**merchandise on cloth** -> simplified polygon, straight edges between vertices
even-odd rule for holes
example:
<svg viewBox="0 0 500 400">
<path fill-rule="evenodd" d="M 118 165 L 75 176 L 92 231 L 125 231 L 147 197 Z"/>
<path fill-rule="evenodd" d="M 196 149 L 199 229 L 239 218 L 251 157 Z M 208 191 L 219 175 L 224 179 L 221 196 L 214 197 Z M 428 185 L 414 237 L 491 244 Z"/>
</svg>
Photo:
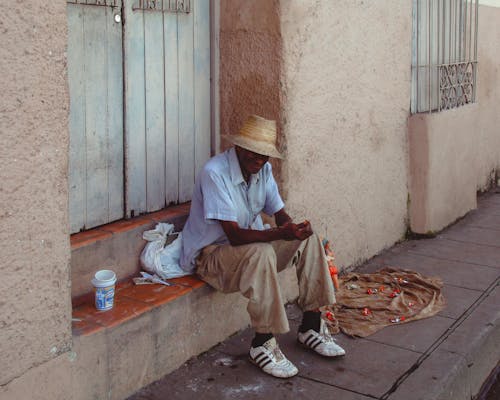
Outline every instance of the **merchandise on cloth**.
<svg viewBox="0 0 500 400">
<path fill-rule="evenodd" d="M 336 292 L 336 305 L 323 307 L 323 317 L 329 326 L 331 332 L 336 334 L 339 330 L 350 336 L 366 337 L 389 325 L 399 324 L 429 317 L 435 315 L 445 307 L 446 303 L 441 291 L 443 285 L 441 279 L 436 277 L 425 277 L 413 271 L 388 267 L 376 272 L 367 274 L 349 273 L 339 278 L 339 288 Z"/>
</svg>

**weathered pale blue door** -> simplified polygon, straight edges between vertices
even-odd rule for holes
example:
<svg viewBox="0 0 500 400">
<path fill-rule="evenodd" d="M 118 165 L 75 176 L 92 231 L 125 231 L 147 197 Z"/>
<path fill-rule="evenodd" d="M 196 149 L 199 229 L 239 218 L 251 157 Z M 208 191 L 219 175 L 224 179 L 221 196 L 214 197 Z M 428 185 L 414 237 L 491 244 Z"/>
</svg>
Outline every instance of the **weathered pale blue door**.
<svg viewBox="0 0 500 400">
<path fill-rule="evenodd" d="M 121 1 L 74 0 L 67 3 L 68 27 L 68 70 L 70 101 L 70 118 L 69 203 L 71 232 L 76 232 L 122 218 L 124 214 L 123 141 L 123 85 L 122 62 L 122 24 L 117 16 L 121 11 Z"/>
<path fill-rule="evenodd" d="M 70 120 L 70 211 L 71 233 L 123 218 L 161 209 L 166 205 L 190 200 L 195 174 L 210 155 L 210 0 L 68 0 L 68 25 L 69 29 L 68 66 L 71 105 Z"/>
<path fill-rule="evenodd" d="M 125 117 L 126 171 L 127 180 L 126 191 L 126 210 L 127 216 L 158 210 L 171 203 L 190 200 L 196 172 L 210 156 L 210 39 L 209 0 L 172 0 L 156 1 L 138 0 L 126 2 L 124 7 L 125 15 L 124 43 L 125 55 Z"/>
</svg>

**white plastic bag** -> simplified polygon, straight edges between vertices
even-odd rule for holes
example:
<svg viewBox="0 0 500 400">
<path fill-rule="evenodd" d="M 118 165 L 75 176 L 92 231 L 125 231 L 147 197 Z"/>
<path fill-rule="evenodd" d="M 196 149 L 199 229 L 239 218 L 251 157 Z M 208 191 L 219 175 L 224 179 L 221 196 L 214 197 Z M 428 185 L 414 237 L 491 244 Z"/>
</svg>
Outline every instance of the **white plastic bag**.
<svg viewBox="0 0 500 400">
<path fill-rule="evenodd" d="M 165 243 L 170 235 L 175 235 L 173 224 L 167 223 L 158 223 L 154 230 L 145 231 L 142 238 L 148 242 L 140 255 L 140 263 L 145 270 L 158 276 L 163 279 L 171 279 L 191 274 L 182 269 L 179 264 L 182 242 L 182 236 L 181 232 L 173 242 L 166 246 Z"/>
</svg>

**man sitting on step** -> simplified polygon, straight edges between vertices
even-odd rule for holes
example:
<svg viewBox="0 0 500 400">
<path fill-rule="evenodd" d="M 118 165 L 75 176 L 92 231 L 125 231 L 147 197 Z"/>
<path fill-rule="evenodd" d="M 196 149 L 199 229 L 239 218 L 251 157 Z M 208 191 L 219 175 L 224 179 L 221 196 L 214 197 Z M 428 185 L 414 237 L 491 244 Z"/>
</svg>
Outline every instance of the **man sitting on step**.
<svg viewBox="0 0 500 400">
<path fill-rule="evenodd" d="M 299 288 L 298 304 L 304 313 L 298 334 L 298 343 L 324 356 L 330 357 L 344 355 L 345 351 L 335 343 L 325 328 L 320 317 L 319 307 L 335 303 L 334 291 L 321 241 L 313 232 L 309 222 L 295 224 L 286 212 L 268 161 L 269 157 L 283 158 L 276 147 L 276 122 L 252 115 L 244 124 L 238 135 L 226 136 L 235 146 L 209 160 L 203 168 L 196 180 L 189 217 L 182 232 L 183 240 L 180 266 L 187 271 L 195 271 L 200 278 L 223 293 L 241 292 L 249 301 L 247 308 L 255 334 L 250 350 L 250 360 L 265 372 L 276 377 L 287 378 L 298 374 L 298 369 L 281 353 L 274 335 L 290 331 L 278 280 L 278 272 L 290 266 L 296 266 Z M 277 228 L 265 229 L 260 215 L 261 211 L 275 218 Z"/>
</svg>

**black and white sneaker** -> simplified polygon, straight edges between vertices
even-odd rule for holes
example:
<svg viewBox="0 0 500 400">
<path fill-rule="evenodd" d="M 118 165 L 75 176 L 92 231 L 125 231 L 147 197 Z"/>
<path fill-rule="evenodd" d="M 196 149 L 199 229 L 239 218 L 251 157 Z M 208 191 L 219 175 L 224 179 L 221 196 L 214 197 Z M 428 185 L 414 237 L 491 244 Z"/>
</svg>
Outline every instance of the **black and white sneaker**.
<svg viewBox="0 0 500 400">
<path fill-rule="evenodd" d="M 322 320 L 321 325 L 320 332 L 317 332 L 311 329 L 303 333 L 298 332 L 298 339 L 299 343 L 305 347 L 313 350 L 322 356 L 331 357 L 341 356 L 345 355 L 345 350 L 336 343 L 333 338 L 328 331 L 326 326 Z"/>
<path fill-rule="evenodd" d="M 297 374 L 298 370 L 294 364 L 287 359 L 281 351 L 274 337 L 267 341 L 261 346 L 250 348 L 249 358 L 252 363 L 262 369 L 262 371 L 275 377 L 282 378 L 289 378 Z"/>
</svg>

